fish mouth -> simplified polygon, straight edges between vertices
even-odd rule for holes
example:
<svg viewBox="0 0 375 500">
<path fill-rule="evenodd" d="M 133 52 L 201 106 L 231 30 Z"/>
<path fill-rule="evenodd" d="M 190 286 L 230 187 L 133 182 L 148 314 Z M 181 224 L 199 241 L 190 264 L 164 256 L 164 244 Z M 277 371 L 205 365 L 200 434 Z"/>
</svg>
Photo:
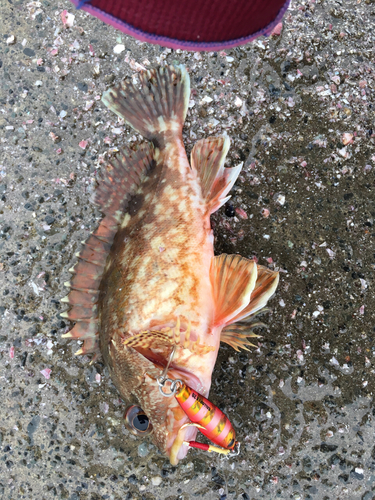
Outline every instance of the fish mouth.
<svg viewBox="0 0 375 500">
<path fill-rule="evenodd" d="M 173 441 L 172 445 L 169 450 L 169 456 L 171 465 L 177 465 L 180 460 L 186 457 L 189 450 L 189 446 L 184 443 L 195 440 L 198 431 L 197 427 L 191 425 L 188 417 L 186 415 L 186 421 L 179 429 L 176 436 Z"/>
<path fill-rule="evenodd" d="M 183 419 L 179 420 L 177 426 L 175 426 L 169 437 L 167 445 L 167 452 L 169 455 L 170 463 L 173 465 L 177 465 L 180 460 L 186 457 L 190 447 L 186 443 L 195 440 L 198 430 L 198 429 L 190 420 L 186 413 Z M 204 388 L 202 381 L 194 374 L 180 367 L 175 367 L 171 365 L 168 373 L 172 378 L 181 380 L 191 388 L 201 393 Z"/>
<path fill-rule="evenodd" d="M 175 422 L 175 424 L 168 437 L 165 450 L 168 455 L 172 465 L 177 465 L 179 461 L 187 455 L 189 447 L 185 442 L 194 441 L 198 431 L 197 427 L 193 425 L 186 414 L 183 418 Z M 167 375 L 169 379 L 176 380 L 180 380 L 191 388 L 200 393 L 205 392 L 205 386 L 202 380 L 192 372 L 172 361 L 170 362 Z M 148 349 L 136 348 L 138 352 L 157 368 L 160 368 L 160 376 L 169 362 L 165 357 Z"/>
<path fill-rule="evenodd" d="M 167 374 L 168 378 L 173 379 L 178 379 L 183 381 L 184 383 L 198 392 L 204 391 L 204 386 L 200 378 L 193 373 L 177 363 L 174 363 L 172 359 L 169 365 L 169 368 Z M 148 349 L 140 348 L 136 348 L 137 352 L 140 354 L 157 368 L 160 368 L 160 376 L 163 372 L 168 363 L 168 359 L 167 359 L 162 355 L 154 352 Z"/>
</svg>

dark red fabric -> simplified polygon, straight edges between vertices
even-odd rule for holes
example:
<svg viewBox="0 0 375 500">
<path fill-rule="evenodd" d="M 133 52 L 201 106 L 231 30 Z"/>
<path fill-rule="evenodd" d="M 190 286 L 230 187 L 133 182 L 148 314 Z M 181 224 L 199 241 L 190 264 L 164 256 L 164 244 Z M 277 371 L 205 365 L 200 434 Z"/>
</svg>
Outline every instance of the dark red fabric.
<svg viewBox="0 0 375 500">
<path fill-rule="evenodd" d="M 144 32 L 179 40 L 197 42 L 217 42 L 231 40 L 248 36 L 264 28 L 274 20 L 286 1 L 284 0 L 135 0 L 91 0 L 90 4 Z"/>
</svg>

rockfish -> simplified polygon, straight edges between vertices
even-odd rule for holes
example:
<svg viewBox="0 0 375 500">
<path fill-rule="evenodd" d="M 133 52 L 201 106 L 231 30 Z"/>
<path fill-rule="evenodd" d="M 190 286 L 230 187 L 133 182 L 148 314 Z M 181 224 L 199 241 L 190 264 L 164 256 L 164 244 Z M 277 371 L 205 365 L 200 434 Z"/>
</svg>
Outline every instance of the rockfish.
<svg viewBox="0 0 375 500">
<path fill-rule="evenodd" d="M 198 431 L 195 427 L 181 427 L 188 422 L 188 417 L 173 397 L 167 398 L 160 394 L 157 381 L 167 364 L 173 348 L 175 353 L 168 369 L 168 378 L 181 380 L 203 396 L 208 397 L 212 374 L 221 342 L 225 342 L 237 349 L 251 345 L 247 338 L 253 336 L 251 320 L 265 305 L 277 287 L 279 274 L 238 255 L 214 255 L 210 216 L 229 199 L 228 193 L 239 175 L 242 166 L 224 168 L 230 140 L 226 135 L 199 140 L 194 146 L 189 164 L 182 138 L 182 128 L 187 112 L 190 94 L 190 80 L 185 67 L 166 66 L 140 73 L 140 88 L 127 81 L 104 93 L 102 100 L 107 106 L 148 141 L 134 149 L 126 148 L 107 166 L 93 198 L 105 216 L 97 230 L 90 235 L 79 255 L 69 286 L 71 292 L 62 300 L 72 307 L 61 316 L 77 323 L 64 337 L 85 341 L 77 354 L 101 353 L 121 397 L 132 405 L 131 411 L 142 415 L 133 429 L 135 433 L 146 434 L 152 430 L 155 443 L 174 465 L 187 454 L 188 448 L 184 442 L 193 439 Z"/>
</svg>

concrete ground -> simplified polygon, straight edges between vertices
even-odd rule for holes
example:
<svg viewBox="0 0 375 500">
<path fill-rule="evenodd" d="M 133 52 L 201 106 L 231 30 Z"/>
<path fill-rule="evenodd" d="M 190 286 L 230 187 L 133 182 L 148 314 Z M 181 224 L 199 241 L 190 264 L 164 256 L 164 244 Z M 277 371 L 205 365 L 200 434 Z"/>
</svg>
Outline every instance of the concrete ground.
<svg viewBox="0 0 375 500">
<path fill-rule="evenodd" d="M 375 226 L 374 73 L 374 1 L 294 1 L 284 19 L 282 33 L 226 52 L 202 54 L 181 52 L 139 43 L 73 7 L 69 2 L 0 0 L 2 28 L 0 51 L 0 238 L 0 379 L 0 494 L 3 499 L 218 499 L 369 500 L 375 498 L 374 319 Z M 184 137 L 188 151 L 196 140 L 226 130 L 232 140 L 228 165 L 246 164 L 234 189 L 232 200 L 213 217 L 217 252 L 239 253 L 281 272 L 281 282 L 256 351 L 240 354 L 223 345 L 213 376 L 211 400 L 226 412 L 235 425 L 242 444 L 241 455 L 228 461 L 195 450 L 175 469 L 148 441 L 142 442 L 129 435 L 122 423 L 123 406 L 101 361 L 89 366 L 88 359 L 73 357 L 78 344 L 59 338 L 70 326 L 59 317 L 64 288 L 81 243 L 97 225 L 101 215 L 89 202 L 96 174 L 119 146 L 139 139 L 100 103 L 103 90 L 140 69 L 176 61 L 186 64 L 191 75 L 192 93 Z M 65 9 L 76 17 L 60 15 Z"/>
</svg>

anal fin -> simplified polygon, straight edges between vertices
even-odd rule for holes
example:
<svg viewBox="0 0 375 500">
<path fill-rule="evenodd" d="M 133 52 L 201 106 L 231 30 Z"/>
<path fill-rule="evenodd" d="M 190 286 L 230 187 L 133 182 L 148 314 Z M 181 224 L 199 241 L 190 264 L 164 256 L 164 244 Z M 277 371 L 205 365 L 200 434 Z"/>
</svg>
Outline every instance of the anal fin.
<svg viewBox="0 0 375 500">
<path fill-rule="evenodd" d="M 230 197 L 226 196 L 231 189 L 237 178 L 242 168 L 242 163 L 236 167 L 230 168 L 225 168 L 224 165 L 226 156 L 229 149 L 230 141 L 227 135 L 212 137 L 197 141 L 191 153 L 191 162 L 192 168 L 196 170 L 200 177 L 202 193 L 203 197 L 206 201 L 208 210 L 210 214 L 219 209 Z"/>
</svg>

